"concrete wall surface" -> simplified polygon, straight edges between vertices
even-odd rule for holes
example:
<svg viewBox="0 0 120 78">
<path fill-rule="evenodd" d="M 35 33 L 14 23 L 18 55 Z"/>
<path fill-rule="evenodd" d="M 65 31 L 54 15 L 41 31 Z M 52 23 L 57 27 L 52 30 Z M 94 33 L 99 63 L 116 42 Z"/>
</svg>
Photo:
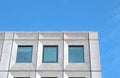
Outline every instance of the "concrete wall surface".
<svg viewBox="0 0 120 78">
<path fill-rule="evenodd" d="M 98 33 L 93 31 L 84 31 L 86 32 L 79 31 L 81 32 L 75 31 L 67 31 L 65 32 L 0 32 L 0 78 L 5 78 L 24 77 L 37 78 L 48 77 L 67 78 L 71 77 L 78 78 L 101 78 L 101 72 L 99 48 L 99 44 Z M 71 45 L 83 45 L 84 47 L 84 63 L 69 63 L 68 60 L 68 46 Z M 33 45 L 32 60 L 32 62 L 30 63 L 16 63 L 17 51 L 18 44 L 19 45 Z M 58 45 L 58 62 L 56 63 L 42 63 L 43 51 L 43 45 Z"/>
</svg>

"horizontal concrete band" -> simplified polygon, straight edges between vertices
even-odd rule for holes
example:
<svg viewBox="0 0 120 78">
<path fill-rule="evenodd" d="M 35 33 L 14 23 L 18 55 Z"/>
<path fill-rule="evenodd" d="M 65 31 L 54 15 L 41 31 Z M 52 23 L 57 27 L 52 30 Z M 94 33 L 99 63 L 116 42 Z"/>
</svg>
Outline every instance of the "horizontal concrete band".
<svg viewBox="0 0 120 78">
<path fill-rule="evenodd" d="M 101 72 L 101 70 L 91 70 L 93 71 L 89 70 L 0 70 L 0 72 Z"/>
<path fill-rule="evenodd" d="M 89 40 L 87 39 L 0 39 L 1 40 Z M 100 40 L 98 39 L 88 39 L 91 40 Z"/>
</svg>

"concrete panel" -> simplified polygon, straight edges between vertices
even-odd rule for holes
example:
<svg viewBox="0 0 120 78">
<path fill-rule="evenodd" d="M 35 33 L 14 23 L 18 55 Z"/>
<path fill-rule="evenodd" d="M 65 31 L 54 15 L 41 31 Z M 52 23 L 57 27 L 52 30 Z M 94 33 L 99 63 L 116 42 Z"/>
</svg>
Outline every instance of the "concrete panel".
<svg viewBox="0 0 120 78">
<path fill-rule="evenodd" d="M 9 72 L 0 72 L 0 78 L 7 78 L 7 73 Z"/>
<path fill-rule="evenodd" d="M 35 78 L 35 72 L 20 72 L 16 71 L 18 72 L 9 72 L 8 78 L 21 77 L 26 77 Z"/>
<path fill-rule="evenodd" d="M 4 39 L 4 32 L 0 32 L 0 39 Z"/>
<path fill-rule="evenodd" d="M 90 76 L 90 72 L 64 72 L 64 78 L 75 77 L 88 78 L 92 78 Z"/>
<path fill-rule="evenodd" d="M 4 31 L 3 34 L 1 31 L 0 34 L 0 60 L 1 62 L 2 50 L 4 38 Z"/>
<path fill-rule="evenodd" d="M 0 60 L 1 62 L 2 53 L 3 45 L 3 41 L 5 40 L 0 40 Z"/>
<path fill-rule="evenodd" d="M 100 62 L 100 58 L 99 49 L 98 40 L 90 40 L 90 48 L 91 62 L 91 70 L 101 70 Z"/>
<path fill-rule="evenodd" d="M 10 68 L 8 69 L 13 70 L 35 70 L 36 66 L 36 62 L 37 48 L 37 41 L 35 40 L 14 40 L 13 43 L 12 52 L 10 64 Z M 32 58 L 32 63 L 16 63 L 17 51 L 18 44 L 19 45 L 33 45 L 33 50 L 32 55 L 33 53 Z"/>
<path fill-rule="evenodd" d="M 5 39 L 13 39 L 13 32 L 5 32 Z"/>
<path fill-rule="evenodd" d="M 36 39 L 37 41 L 38 37 L 38 33 L 36 32 L 18 32 L 14 33 L 14 39 Z"/>
<path fill-rule="evenodd" d="M 63 41 L 61 40 L 57 41 L 59 40 L 40 40 L 38 46 L 38 52 L 37 56 L 38 54 L 37 59 L 37 69 L 35 70 L 62 70 L 63 68 Z M 58 63 L 42 63 L 43 53 L 43 45 L 58 45 Z"/>
<path fill-rule="evenodd" d="M 89 39 L 98 39 L 98 32 L 89 32 Z"/>
<path fill-rule="evenodd" d="M 87 32 L 83 32 L 79 33 L 75 32 L 67 33 L 68 32 L 64 33 L 64 39 L 88 39 L 88 33 Z"/>
<path fill-rule="evenodd" d="M 9 64 L 10 55 L 11 51 L 12 44 L 12 40 L 4 40 L 4 42 L 3 46 L 1 59 L 0 64 L 0 70 L 8 70 Z"/>
<path fill-rule="evenodd" d="M 59 32 L 47 32 L 49 33 L 46 32 L 44 33 L 39 33 L 39 39 L 63 39 L 63 35 L 65 35 L 61 32 L 57 33 Z"/>
<path fill-rule="evenodd" d="M 89 56 L 89 51 L 88 44 L 88 40 L 65 40 L 64 43 L 64 70 L 80 70 L 78 71 L 85 70 L 90 70 L 90 62 L 89 59 L 90 61 Z M 70 45 L 84 45 L 84 56 L 85 62 L 83 63 L 69 63 L 68 60 L 68 46 Z"/>
<path fill-rule="evenodd" d="M 103 78 L 101 76 L 101 72 L 92 72 L 92 78 Z"/>
<path fill-rule="evenodd" d="M 62 72 L 36 72 L 36 78 L 48 77 L 52 77 L 63 78 L 62 76 Z"/>
</svg>

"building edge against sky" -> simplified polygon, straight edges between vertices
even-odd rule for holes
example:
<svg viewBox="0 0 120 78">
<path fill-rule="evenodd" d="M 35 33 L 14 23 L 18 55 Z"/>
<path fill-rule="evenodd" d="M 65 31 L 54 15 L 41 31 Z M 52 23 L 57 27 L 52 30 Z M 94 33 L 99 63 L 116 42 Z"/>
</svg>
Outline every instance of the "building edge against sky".
<svg viewBox="0 0 120 78">
<path fill-rule="evenodd" d="M 10 78 L 21 77 L 40 78 L 47 78 L 51 77 L 58 78 L 101 78 L 100 55 L 99 52 L 99 43 L 98 34 L 97 32 L 87 31 L 81 32 L 83 31 L 77 32 L 79 31 L 58 32 L 51 32 L 45 31 L 47 32 L 0 32 L 0 78 Z"/>
</svg>

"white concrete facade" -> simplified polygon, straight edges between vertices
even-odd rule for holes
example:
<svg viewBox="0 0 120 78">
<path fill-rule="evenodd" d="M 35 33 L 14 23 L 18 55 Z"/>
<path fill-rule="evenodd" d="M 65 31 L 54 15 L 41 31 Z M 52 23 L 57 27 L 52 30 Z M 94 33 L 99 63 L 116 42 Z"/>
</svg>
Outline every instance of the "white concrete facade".
<svg viewBox="0 0 120 78">
<path fill-rule="evenodd" d="M 96 32 L 74 32 L 70 31 L 72 32 L 0 32 L 0 78 L 5 78 L 24 77 L 37 78 L 48 77 L 67 78 L 71 77 L 88 78 L 101 78 L 100 58 L 99 50 L 98 33 Z M 68 60 L 68 46 L 71 45 L 83 45 L 84 47 L 84 54 L 85 62 L 83 63 L 69 63 Z M 30 63 L 16 63 L 17 47 L 19 45 L 33 45 L 33 49 L 32 62 Z M 43 45 L 58 45 L 58 62 L 56 63 L 42 63 L 43 51 Z"/>
</svg>

